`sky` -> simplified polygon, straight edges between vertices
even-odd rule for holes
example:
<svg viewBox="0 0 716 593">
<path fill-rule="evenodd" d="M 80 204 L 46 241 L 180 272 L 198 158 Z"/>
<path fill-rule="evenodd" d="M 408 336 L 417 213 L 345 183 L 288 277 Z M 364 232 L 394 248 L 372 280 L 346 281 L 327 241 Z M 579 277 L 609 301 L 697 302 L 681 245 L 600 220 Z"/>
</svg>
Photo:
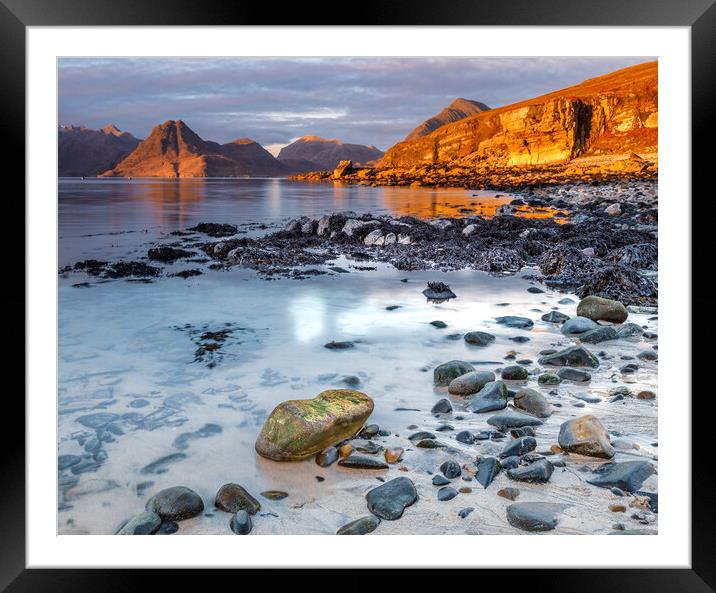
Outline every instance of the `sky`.
<svg viewBox="0 0 716 593">
<path fill-rule="evenodd" d="M 304 135 L 314 135 L 386 149 L 405 137 L 415 126 L 439 112 L 458 96 L 497 107 L 544 94 L 634 64 L 650 60 L 645 57 L 586 57 L 470 58 L 63 58 L 58 61 L 59 87 L 58 120 L 61 125 L 84 125 L 90 128 L 102 128 L 110 122 L 140 138 L 146 137 L 154 126 L 170 119 L 181 119 L 204 139 L 222 143 L 249 136 L 275 154 L 283 146 Z"/>
</svg>

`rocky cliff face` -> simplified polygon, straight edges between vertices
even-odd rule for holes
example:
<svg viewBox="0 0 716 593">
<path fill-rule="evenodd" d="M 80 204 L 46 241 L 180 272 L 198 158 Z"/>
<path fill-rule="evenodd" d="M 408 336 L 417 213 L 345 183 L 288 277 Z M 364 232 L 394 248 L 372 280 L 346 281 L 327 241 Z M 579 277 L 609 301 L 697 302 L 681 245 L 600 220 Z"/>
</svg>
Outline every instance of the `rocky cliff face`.
<svg viewBox="0 0 716 593">
<path fill-rule="evenodd" d="M 61 126 L 58 130 L 58 175 L 71 177 L 90 176 L 95 176 L 113 167 L 137 147 L 141 141 L 128 133 L 120 131 L 114 124 L 109 124 L 99 131 L 80 126 Z"/>
<path fill-rule="evenodd" d="M 149 177 L 218 177 L 286 175 L 295 171 L 278 161 L 267 151 L 257 143 L 247 138 L 243 138 L 223 145 L 202 139 L 181 120 L 169 120 L 153 128 L 148 138 L 114 168 L 105 172 L 103 176 Z"/>
<path fill-rule="evenodd" d="M 642 160 L 656 164 L 658 128 L 658 95 L 657 62 L 651 62 L 623 69 L 541 97 L 480 113 L 440 127 L 427 135 L 399 143 L 388 150 L 379 164 L 381 168 L 410 168 L 427 165 L 442 165 L 475 169 L 566 166 L 604 169 L 617 168 L 635 152 Z"/>
<path fill-rule="evenodd" d="M 340 161 L 347 160 L 363 164 L 382 158 L 383 152 L 373 146 L 344 143 L 339 140 L 322 138 L 317 136 L 304 136 L 286 147 L 282 148 L 278 156 L 279 161 L 297 163 L 301 161 L 315 163 L 314 170 L 323 170 L 334 169 Z"/>
<path fill-rule="evenodd" d="M 483 103 L 462 98 L 456 98 L 448 107 L 419 125 L 405 138 L 405 141 L 413 140 L 429 134 L 435 130 L 445 125 L 491 109 Z"/>
</svg>

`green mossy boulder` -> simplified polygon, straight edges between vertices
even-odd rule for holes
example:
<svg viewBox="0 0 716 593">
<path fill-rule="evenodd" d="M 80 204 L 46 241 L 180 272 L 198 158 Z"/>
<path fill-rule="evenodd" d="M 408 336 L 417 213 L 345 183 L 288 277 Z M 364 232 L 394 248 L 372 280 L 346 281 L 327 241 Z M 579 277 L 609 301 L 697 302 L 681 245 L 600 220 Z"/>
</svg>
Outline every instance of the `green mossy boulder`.
<svg viewBox="0 0 716 593">
<path fill-rule="evenodd" d="M 325 390 L 314 398 L 305 400 L 289 400 L 281 403 L 275 408 L 267 419 L 256 441 L 255 449 L 261 456 L 277 461 L 289 461 L 305 459 L 341 441 L 354 436 L 362 427 L 374 409 L 373 400 L 367 395 L 359 391 L 348 389 Z"/>
</svg>

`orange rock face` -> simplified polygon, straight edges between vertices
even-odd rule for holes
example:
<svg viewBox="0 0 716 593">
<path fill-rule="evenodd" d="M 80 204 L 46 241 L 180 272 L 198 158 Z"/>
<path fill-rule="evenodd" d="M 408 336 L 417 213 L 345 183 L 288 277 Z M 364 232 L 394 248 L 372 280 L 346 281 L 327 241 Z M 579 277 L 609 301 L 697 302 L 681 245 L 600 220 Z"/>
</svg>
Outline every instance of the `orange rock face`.
<svg viewBox="0 0 716 593">
<path fill-rule="evenodd" d="M 244 138 L 222 145 L 202 139 L 181 120 L 169 120 L 154 128 L 149 136 L 130 154 L 115 167 L 103 174 L 105 176 L 146 177 L 208 177 L 258 175 L 285 175 L 291 171 L 287 166 L 279 162 L 267 151 L 254 141 Z"/>
<path fill-rule="evenodd" d="M 378 166 L 383 169 L 404 169 L 424 165 L 447 165 L 453 168 L 569 166 L 586 170 L 635 170 L 634 153 L 640 161 L 638 168 L 656 163 L 658 127 L 658 93 L 657 62 L 651 62 L 623 69 L 541 97 L 487 111 L 444 125 L 427 135 L 397 144 L 388 150 Z"/>
</svg>

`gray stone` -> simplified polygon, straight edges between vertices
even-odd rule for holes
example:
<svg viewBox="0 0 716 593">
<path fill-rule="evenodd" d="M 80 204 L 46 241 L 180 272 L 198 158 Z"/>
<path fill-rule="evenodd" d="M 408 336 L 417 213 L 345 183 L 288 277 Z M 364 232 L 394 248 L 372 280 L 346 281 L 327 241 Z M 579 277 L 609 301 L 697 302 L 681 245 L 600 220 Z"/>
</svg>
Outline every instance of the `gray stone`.
<svg viewBox="0 0 716 593">
<path fill-rule="evenodd" d="M 556 503 L 538 502 L 521 502 L 509 505 L 506 511 L 509 524 L 517 528 L 525 531 L 540 532 L 553 530 L 557 526 L 560 513 L 564 510 L 565 505 Z"/>
<path fill-rule="evenodd" d="M 471 364 L 466 362 L 457 360 L 453 360 L 440 365 L 434 369 L 434 383 L 439 386 L 448 386 L 452 380 L 460 376 L 476 370 Z"/>
<path fill-rule="evenodd" d="M 467 406 L 468 410 L 474 413 L 481 413 L 503 409 L 507 406 L 508 393 L 507 386 L 501 381 L 493 381 L 486 384 L 470 401 Z"/>
<path fill-rule="evenodd" d="M 432 408 L 431 411 L 432 414 L 444 414 L 452 412 L 453 408 L 451 403 L 447 398 L 440 399 Z"/>
<path fill-rule="evenodd" d="M 508 408 L 488 418 L 487 423 L 498 428 L 518 428 L 526 426 L 538 426 L 543 424 L 542 420 L 530 414 L 508 407 Z"/>
<path fill-rule="evenodd" d="M 533 321 L 528 318 L 516 316 L 504 316 L 496 318 L 497 323 L 511 328 L 524 329 L 529 329 L 533 327 Z"/>
<path fill-rule="evenodd" d="M 495 381 L 495 373 L 488 371 L 472 371 L 453 379 L 448 386 L 449 393 L 456 395 L 470 395 L 479 392 L 487 383 Z"/>
<path fill-rule="evenodd" d="M 116 535 L 147 535 L 154 534 L 159 528 L 161 524 L 161 517 L 153 511 L 144 511 L 129 519 L 116 533 Z"/>
<path fill-rule="evenodd" d="M 240 510 L 232 516 L 230 523 L 230 527 L 233 532 L 238 535 L 247 535 L 251 532 L 253 525 L 250 514 L 244 510 Z"/>
<path fill-rule="evenodd" d="M 647 461 L 639 460 L 616 463 L 606 464 L 599 471 L 595 472 L 595 477 L 587 480 L 588 483 L 604 488 L 610 488 L 615 487 L 628 492 L 634 492 L 638 490 L 646 479 L 656 472 L 653 465 Z"/>
<path fill-rule="evenodd" d="M 546 322 L 562 324 L 571 318 L 567 315 L 558 311 L 552 311 L 543 315 L 542 315 L 541 319 Z"/>
<path fill-rule="evenodd" d="M 537 445 L 535 437 L 530 436 L 526 436 L 511 440 L 502 451 L 499 456 L 501 458 L 524 455 L 535 450 Z"/>
<path fill-rule="evenodd" d="M 581 346 L 573 346 L 549 355 L 543 356 L 538 359 L 539 364 L 547 366 L 576 366 L 599 368 L 599 360 L 588 350 Z"/>
<path fill-rule="evenodd" d="M 603 326 L 592 330 L 590 330 L 579 335 L 579 340 L 584 343 L 597 344 L 605 341 L 617 339 L 619 337 L 616 329 L 610 326 Z"/>
<path fill-rule="evenodd" d="M 223 511 L 231 513 L 235 513 L 240 510 L 244 510 L 251 514 L 257 513 L 261 508 L 259 501 L 254 498 L 246 489 L 239 485 L 234 483 L 228 483 L 221 486 L 216 495 L 214 503 L 216 507 Z"/>
<path fill-rule="evenodd" d="M 563 324 L 560 331 L 565 335 L 571 336 L 572 335 L 579 335 L 599 328 L 599 325 L 589 318 L 578 316 L 570 319 Z"/>
<path fill-rule="evenodd" d="M 495 341 L 495 336 L 486 332 L 478 331 L 472 331 L 464 334 L 464 340 L 469 344 L 476 346 L 486 346 Z"/>
<path fill-rule="evenodd" d="M 400 518 L 403 514 L 405 508 L 415 503 L 418 498 L 418 494 L 412 481 L 406 477 L 398 477 L 373 489 L 366 494 L 367 504 L 369 511 L 381 519 L 390 520 L 395 520 Z"/>
<path fill-rule="evenodd" d="M 542 458 L 526 466 L 521 466 L 507 471 L 508 476 L 513 480 L 536 483 L 546 483 L 550 478 L 554 470 L 553 466 L 547 459 Z"/>
<path fill-rule="evenodd" d="M 587 372 L 580 369 L 573 368 L 569 367 L 566 367 L 559 369 L 558 373 L 557 373 L 560 379 L 579 383 L 583 383 L 587 382 L 591 380 L 591 375 Z"/>
<path fill-rule="evenodd" d="M 530 388 L 523 388 L 516 393 L 513 400 L 515 407 L 524 411 L 534 416 L 541 418 L 546 418 L 552 415 L 552 406 L 542 394 Z"/>
</svg>

